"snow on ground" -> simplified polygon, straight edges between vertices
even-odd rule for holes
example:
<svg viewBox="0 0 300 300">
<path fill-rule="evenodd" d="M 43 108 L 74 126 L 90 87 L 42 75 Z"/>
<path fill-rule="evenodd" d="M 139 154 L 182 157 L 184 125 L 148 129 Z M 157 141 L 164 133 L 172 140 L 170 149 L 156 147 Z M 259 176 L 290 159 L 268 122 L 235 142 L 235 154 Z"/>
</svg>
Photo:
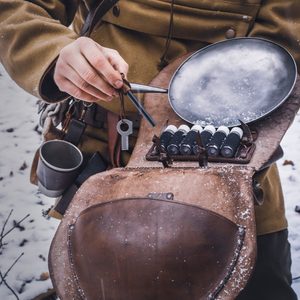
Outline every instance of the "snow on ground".
<svg viewBox="0 0 300 300">
<path fill-rule="evenodd" d="M 292 273 L 293 277 L 300 277 L 300 213 L 295 212 L 295 208 L 297 205 L 300 207 L 300 135 L 300 115 L 299 111 L 294 121 L 294 122 L 287 132 L 281 144 L 285 152 L 283 158 L 278 163 L 285 200 L 286 214 L 289 224 L 289 240 L 291 244 L 292 254 Z M 297 293 L 299 300 L 300 298 L 300 278 L 293 281 L 293 287 Z M 286 161 L 291 161 L 292 164 L 283 165 Z"/>
<path fill-rule="evenodd" d="M 18 292 L 19 298 L 24 300 L 31 299 L 51 287 L 51 281 L 47 277 L 47 255 L 50 244 L 58 224 L 56 219 L 45 219 L 42 215 L 42 210 L 46 210 L 53 203 L 53 199 L 48 198 L 38 193 L 37 188 L 29 183 L 29 177 L 31 161 L 35 151 L 40 143 L 41 138 L 35 129 L 37 124 L 37 114 L 36 99 L 17 87 L 7 75 L 0 65 L 0 99 L 1 103 L 0 120 L 0 233 L 3 224 L 11 209 L 14 209 L 10 221 L 7 225 L 7 229 L 11 228 L 14 220 L 19 221 L 29 212 L 30 216 L 21 223 L 22 227 L 16 229 L 4 238 L 6 244 L 0 256 L 0 271 L 5 272 L 23 251 L 24 254 L 9 273 L 6 279 L 13 289 Z M 286 202 L 287 215 L 289 222 L 289 229 L 293 263 L 292 267 L 293 277 L 300 276 L 300 215 L 294 211 L 295 206 L 300 204 L 300 116 L 298 115 L 294 123 L 286 135 L 282 143 L 285 153 L 284 157 L 279 161 L 279 165 Z M 0 287 L 0 299 L 7 300 L 16 299 L 2 283 Z M 295 280 L 293 286 L 300 297 L 300 280 Z M 291 160 L 294 165 L 283 165 L 284 160 Z"/>
<path fill-rule="evenodd" d="M 52 286 L 50 280 L 41 280 L 43 273 L 48 272 L 47 263 L 47 258 L 49 246 L 59 221 L 54 219 L 48 220 L 42 216 L 42 210 L 51 206 L 53 200 L 38 193 L 36 187 L 29 182 L 30 166 L 35 151 L 40 143 L 41 137 L 35 130 L 37 122 L 37 114 L 36 99 L 17 87 L 8 77 L 1 66 L 0 71 L 0 96 L 1 102 L 0 121 L 0 230 L 11 209 L 13 209 L 11 219 L 7 226 L 8 230 L 13 224 L 13 220 L 19 221 L 29 213 L 31 215 L 21 223 L 25 230 L 15 229 L 3 241 L 7 243 L 0 256 L 0 266 L 1 272 L 5 272 L 19 255 L 23 252 L 25 253 L 9 273 L 7 281 L 15 291 L 20 291 L 19 299 L 31 299 L 35 296 L 45 291 Z M 7 300 L 16 299 L 2 283 L 0 287 L 0 299 Z"/>
</svg>

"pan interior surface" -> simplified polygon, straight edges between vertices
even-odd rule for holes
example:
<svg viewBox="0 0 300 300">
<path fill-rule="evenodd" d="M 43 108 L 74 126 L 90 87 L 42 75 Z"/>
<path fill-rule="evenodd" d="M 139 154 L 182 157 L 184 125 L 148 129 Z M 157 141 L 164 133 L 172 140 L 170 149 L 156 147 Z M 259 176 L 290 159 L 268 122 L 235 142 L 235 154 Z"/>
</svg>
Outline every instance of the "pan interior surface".
<svg viewBox="0 0 300 300">
<path fill-rule="evenodd" d="M 263 39 L 251 38 L 238 38 L 214 44 L 200 50 L 187 59 L 178 69 L 172 78 L 169 89 L 169 97 L 170 103 L 175 112 L 183 119 L 192 124 L 199 124 L 203 126 L 211 124 L 217 127 L 221 125 L 232 127 L 240 124 L 239 120 L 249 123 L 264 117 L 280 105 L 290 94 L 294 86 L 297 72 L 295 61 L 285 49 L 278 45 Z"/>
</svg>

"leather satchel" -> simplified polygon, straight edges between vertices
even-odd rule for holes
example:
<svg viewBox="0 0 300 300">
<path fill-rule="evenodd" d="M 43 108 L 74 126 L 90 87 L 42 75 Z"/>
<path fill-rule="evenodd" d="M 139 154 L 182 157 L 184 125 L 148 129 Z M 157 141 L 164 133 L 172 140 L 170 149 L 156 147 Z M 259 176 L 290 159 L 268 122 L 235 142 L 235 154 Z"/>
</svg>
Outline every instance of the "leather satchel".
<svg viewBox="0 0 300 300">
<path fill-rule="evenodd" d="M 91 176 L 81 187 L 73 199 L 60 225 L 52 242 L 49 255 L 49 267 L 52 281 L 60 299 L 144 300 L 183 299 L 234 299 L 245 286 L 253 270 L 256 254 L 256 240 L 253 191 L 253 177 L 256 172 L 265 167 L 278 150 L 279 143 L 295 115 L 300 105 L 300 83 L 298 82 L 293 93 L 285 103 L 268 118 L 255 124 L 257 132 L 256 149 L 249 164 L 209 163 L 206 168 L 202 168 L 195 162 L 176 162 L 167 169 L 159 162 L 147 161 L 146 156 L 152 145 L 153 134 L 159 135 L 161 128 L 151 130 L 143 120 L 134 152 L 126 168 L 117 168 Z M 145 108 L 161 126 L 168 120 L 172 124 L 179 125 L 182 121 L 177 117 L 168 104 L 166 96 L 159 94 L 145 96 Z M 166 87 L 172 75 L 184 58 L 175 61 L 161 72 L 150 85 Z M 91 12 L 82 31 L 82 35 L 89 35 L 101 11 L 96 7 Z M 101 1 L 101 5 L 111 5 L 118 1 Z"/>
<path fill-rule="evenodd" d="M 286 102 L 268 117 L 255 124 L 257 132 L 256 149 L 249 164 L 237 164 L 209 162 L 206 168 L 201 167 L 195 162 L 178 161 L 166 168 L 160 162 L 146 160 L 146 155 L 152 144 L 153 134 L 159 135 L 161 128 L 151 129 L 143 119 L 137 143 L 129 163 L 125 168 L 117 168 L 94 175 L 83 184 L 73 199 L 53 239 L 49 255 L 49 265 L 52 282 L 60 299 L 142 300 L 223 299 L 234 299 L 245 286 L 253 269 L 256 256 L 256 238 L 253 193 L 253 175 L 265 166 L 274 153 L 300 106 L 300 82 L 298 81 L 292 94 Z M 150 94 L 145 97 L 145 107 L 161 127 L 168 118 L 170 124 L 178 125 L 182 122 L 169 106 L 166 94 Z M 166 87 L 172 75 L 184 58 L 181 58 L 169 65 L 152 81 L 151 85 L 155 86 Z"/>
</svg>

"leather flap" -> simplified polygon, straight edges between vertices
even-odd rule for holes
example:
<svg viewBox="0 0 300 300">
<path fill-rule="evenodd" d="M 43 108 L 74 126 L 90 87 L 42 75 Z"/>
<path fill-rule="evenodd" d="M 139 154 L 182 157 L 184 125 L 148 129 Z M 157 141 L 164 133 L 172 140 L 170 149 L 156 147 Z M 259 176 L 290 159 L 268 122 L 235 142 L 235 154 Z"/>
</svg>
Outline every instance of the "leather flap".
<svg viewBox="0 0 300 300">
<path fill-rule="evenodd" d="M 75 224 L 70 226 L 69 237 L 69 257 L 78 291 L 83 299 L 106 299 L 155 300 L 210 299 L 214 299 L 230 277 L 235 266 L 243 243 L 244 230 L 226 218 L 210 211 L 195 206 L 172 201 L 133 198 L 112 201 L 91 206 L 82 212 L 77 219 Z"/>
</svg>

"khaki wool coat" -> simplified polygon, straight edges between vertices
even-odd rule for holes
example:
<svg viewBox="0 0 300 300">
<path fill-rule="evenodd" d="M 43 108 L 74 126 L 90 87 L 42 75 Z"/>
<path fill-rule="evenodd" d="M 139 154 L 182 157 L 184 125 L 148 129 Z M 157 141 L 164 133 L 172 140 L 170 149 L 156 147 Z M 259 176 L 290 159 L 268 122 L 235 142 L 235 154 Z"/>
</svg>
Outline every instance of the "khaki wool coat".
<svg viewBox="0 0 300 300">
<path fill-rule="evenodd" d="M 78 34 L 89 9 L 99 0 L 0 0 L 0 60 L 10 75 L 19 85 L 30 93 L 49 102 L 56 102 L 65 99 L 67 95 L 59 91 L 52 79 L 53 64 L 61 49 L 78 38 Z M 174 28 L 172 41 L 167 56 L 169 61 L 189 52 L 197 50 L 206 45 L 229 38 L 249 36 L 269 39 L 287 48 L 300 66 L 300 0 L 175 0 Z M 101 45 L 118 50 L 130 67 L 128 78 L 131 82 L 147 83 L 159 72 L 158 67 L 159 60 L 165 49 L 165 42 L 169 27 L 171 0 L 120 0 L 117 6 L 108 12 L 92 33 L 91 37 Z M 264 204 L 256 208 L 257 235 L 275 232 L 287 228 L 287 222 L 285 216 L 282 192 L 276 164 L 261 174 L 259 179 L 264 191 Z M 99 104 L 115 112 L 119 112 L 119 102 L 116 100 L 109 103 L 99 102 Z M 126 110 L 135 111 L 130 103 L 126 103 Z"/>
</svg>

